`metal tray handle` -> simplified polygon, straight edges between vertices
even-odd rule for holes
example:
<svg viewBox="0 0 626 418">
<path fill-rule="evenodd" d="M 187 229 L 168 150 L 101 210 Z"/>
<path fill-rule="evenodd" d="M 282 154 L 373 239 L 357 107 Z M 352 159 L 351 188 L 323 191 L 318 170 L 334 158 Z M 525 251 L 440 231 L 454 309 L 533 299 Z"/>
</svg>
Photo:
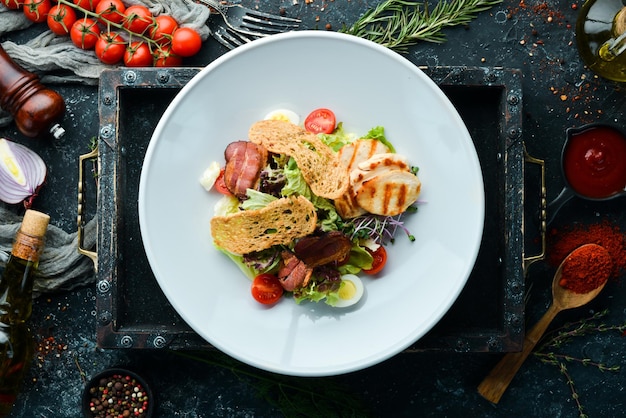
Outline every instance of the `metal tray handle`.
<svg viewBox="0 0 626 418">
<path fill-rule="evenodd" d="M 541 241 L 541 251 L 539 254 L 523 258 L 523 269 L 525 275 L 530 265 L 537 261 L 543 260 L 546 255 L 546 241 L 547 219 L 547 197 L 545 173 L 545 164 L 544 160 L 535 158 L 529 155 L 524 145 L 524 154 L 525 162 L 539 165 L 541 174 L 540 176 L 541 182 L 539 219 L 540 221 L 539 225 Z"/>
<path fill-rule="evenodd" d="M 94 269 L 97 273 L 98 262 L 97 264 L 97 252 L 88 250 L 83 247 L 84 237 L 84 223 L 83 219 L 84 197 L 84 165 L 86 161 L 98 157 L 98 150 L 97 146 L 94 150 L 86 154 L 81 155 L 79 158 L 79 168 L 78 191 L 78 200 L 77 223 L 77 230 L 78 252 L 90 258 L 94 265 Z"/>
</svg>

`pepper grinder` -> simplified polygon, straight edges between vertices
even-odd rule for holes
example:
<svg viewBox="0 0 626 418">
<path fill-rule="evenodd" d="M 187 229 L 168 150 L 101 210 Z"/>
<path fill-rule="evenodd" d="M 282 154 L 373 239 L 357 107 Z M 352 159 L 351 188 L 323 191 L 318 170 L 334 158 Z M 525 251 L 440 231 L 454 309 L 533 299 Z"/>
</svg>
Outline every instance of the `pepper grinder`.
<svg viewBox="0 0 626 418">
<path fill-rule="evenodd" d="M 41 137 L 48 133 L 58 140 L 66 133 L 59 123 L 65 111 L 65 103 L 60 94 L 47 88 L 41 84 L 38 76 L 25 70 L 15 63 L 0 45 L 0 107 L 13 115 L 16 124 L 20 132 L 30 138 Z"/>
</svg>

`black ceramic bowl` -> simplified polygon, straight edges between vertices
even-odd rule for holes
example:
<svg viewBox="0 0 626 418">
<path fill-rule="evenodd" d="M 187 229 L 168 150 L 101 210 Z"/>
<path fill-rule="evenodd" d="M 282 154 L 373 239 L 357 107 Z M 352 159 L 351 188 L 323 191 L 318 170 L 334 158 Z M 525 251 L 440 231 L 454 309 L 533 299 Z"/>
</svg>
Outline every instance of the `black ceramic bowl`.
<svg viewBox="0 0 626 418">
<path fill-rule="evenodd" d="M 119 417 L 148 418 L 153 416 L 155 402 L 153 394 L 149 386 L 144 379 L 132 371 L 121 368 L 111 368 L 101 372 L 91 378 L 86 385 L 82 397 L 82 410 L 84 417 L 89 418 L 112 416 Z"/>
</svg>

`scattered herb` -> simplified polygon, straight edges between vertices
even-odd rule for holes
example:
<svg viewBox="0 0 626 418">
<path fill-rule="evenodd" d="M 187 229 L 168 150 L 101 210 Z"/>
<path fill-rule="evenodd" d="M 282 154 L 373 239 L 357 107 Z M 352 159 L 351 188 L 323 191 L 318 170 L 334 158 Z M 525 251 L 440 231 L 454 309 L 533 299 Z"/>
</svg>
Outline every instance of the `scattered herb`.
<svg viewBox="0 0 626 418">
<path fill-rule="evenodd" d="M 442 43 L 446 41 L 446 37 L 442 32 L 443 28 L 467 24 L 476 17 L 477 13 L 487 10 L 493 6 L 502 2 L 502 0 L 457 0 L 439 1 L 431 12 L 427 1 L 420 2 L 401 0 L 386 0 L 374 8 L 369 10 L 362 16 L 349 28 L 343 28 L 341 32 L 364 38 L 400 52 L 407 52 L 407 48 L 421 40 L 436 43 Z"/>
<path fill-rule="evenodd" d="M 560 349 L 575 338 L 591 334 L 609 332 L 616 332 L 619 336 L 623 335 L 626 330 L 626 322 L 620 325 L 608 325 L 598 321 L 609 313 L 607 309 L 582 320 L 566 324 L 562 327 L 555 330 L 544 336 L 542 344 L 534 354 L 544 363 L 556 366 L 565 378 L 571 393 L 572 398 L 575 402 L 577 406 L 579 414 L 579 418 L 587 418 L 587 417 L 574 381 L 567 368 L 567 363 L 577 363 L 586 366 L 596 367 L 600 372 L 616 372 L 620 370 L 620 365 L 608 365 L 594 361 L 588 358 L 579 358 L 556 352 L 554 350 Z"/>
<path fill-rule="evenodd" d="M 238 378 L 253 386 L 259 395 L 271 405 L 280 410 L 284 417 L 312 418 L 323 417 L 333 418 L 354 417 L 366 417 L 370 415 L 361 402 L 355 395 L 331 378 L 303 378 L 276 374 L 256 369 L 239 362 L 216 350 L 217 351 L 190 352 L 172 351 L 177 355 L 213 366 L 221 367 L 229 370 Z"/>
</svg>

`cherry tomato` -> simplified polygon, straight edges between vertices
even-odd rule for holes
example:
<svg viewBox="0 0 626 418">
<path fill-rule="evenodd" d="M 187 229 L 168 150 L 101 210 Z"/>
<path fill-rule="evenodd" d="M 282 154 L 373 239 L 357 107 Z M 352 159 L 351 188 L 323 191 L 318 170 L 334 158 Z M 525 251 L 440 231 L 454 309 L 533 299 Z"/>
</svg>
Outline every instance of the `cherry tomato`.
<svg viewBox="0 0 626 418">
<path fill-rule="evenodd" d="M 152 66 L 153 62 L 153 56 L 148 45 L 144 42 L 132 42 L 126 49 L 123 59 L 124 63 L 128 67 L 148 67 Z"/>
<path fill-rule="evenodd" d="M 268 305 L 274 304 L 279 301 L 283 294 L 283 288 L 278 278 L 271 274 L 266 273 L 256 276 L 252 283 L 251 290 L 252 295 L 257 302 Z"/>
<path fill-rule="evenodd" d="M 19 9 L 23 4 L 23 0 L 1 0 L 0 3 L 6 6 L 8 9 L 15 10 Z"/>
<path fill-rule="evenodd" d="M 160 46 L 154 54 L 154 67 L 174 67 L 182 65 L 182 58 L 173 53 L 169 47 L 165 46 Z M 223 174 L 222 176 L 222 183 L 223 181 Z"/>
<path fill-rule="evenodd" d="M 100 15 L 101 21 L 104 20 L 118 24 L 122 22 L 125 16 L 125 10 L 126 8 L 124 4 L 121 0 L 100 0 L 95 8 L 95 13 Z"/>
<path fill-rule="evenodd" d="M 101 31 L 95 20 L 85 17 L 78 20 L 72 25 L 70 32 L 70 37 L 74 45 L 82 49 L 89 50 L 94 48 L 96 43 L 97 42 Z"/>
<path fill-rule="evenodd" d="M 73 24 L 76 22 L 77 18 L 74 9 L 64 4 L 60 4 L 52 7 L 49 12 L 47 18 L 47 22 L 48 26 L 53 33 L 63 36 L 69 34 Z"/>
<path fill-rule="evenodd" d="M 183 57 L 189 57 L 198 53 L 202 45 L 202 40 L 198 32 L 191 28 L 187 27 L 175 29 L 172 38 L 172 51 L 176 54 Z"/>
<path fill-rule="evenodd" d="M 130 31 L 137 34 L 143 34 L 146 30 L 153 22 L 153 17 L 150 11 L 146 6 L 140 5 L 132 5 L 125 10 L 125 16 L 123 22 L 123 26 Z"/>
<path fill-rule="evenodd" d="M 380 272 L 384 267 L 387 261 L 387 253 L 384 247 L 380 245 L 377 250 L 372 252 L 368 249 L 367 251 L 372 255 L 373 259 L 372 268 L 368 270 L 363 270 L 363 272 L 370 275 L 374 275 Z"/>
<path fill-rule="evenodd" d="M 126 50 L 126 44 L 123 38 L 118 34 L 114 32 L 106 32 L 101 34 L 96 43 L 95 50 L 96 55 L 103 63 L 111 65 L 115 64 L 122 60 L 123 57 Z"/>
<path fill-rule="evenodd" d="M 335 115 L 331 110 L 324 108 L 320 108 L 311 112 L 306 118 L 304 124 L 305 129 L 310 132 L 315 134 L 322 133 L 331 134 L 335 129 L 336 123 L 336 119 Z"/>
<path fill-rule="evenodd" d="M 159 15 L 154 19 L 154 23 L 150 30 L 150 37 L 158 43 L 163 44 L 171 42 L 173 32 L 178 28 L 178 24 L 174 18 L 168 15 Z"/>
<path fill-rule="evenodd" d="M 100 0 L 73 0 L 73 3 L 79 7 L 92 12 L 96 10 L 95 9 Z"/>
<path fill-rule="evenodd" d="M 215 182 L 214 187 L 218 192 L 223 194 L 226 195 L 232 195 L 231 191 L 226 186 L 224 178 L 225 168 L 222 168 Z"/>
<path fill-rule="evenodd" d="M 41 23 L 46 21 L 48 12 L 51 10 L 52 5 L 50 0 L 24 0 L 23 7 L 23 12 L 26 17 L 33 22 L 37 23 Z"/>
</svg>

